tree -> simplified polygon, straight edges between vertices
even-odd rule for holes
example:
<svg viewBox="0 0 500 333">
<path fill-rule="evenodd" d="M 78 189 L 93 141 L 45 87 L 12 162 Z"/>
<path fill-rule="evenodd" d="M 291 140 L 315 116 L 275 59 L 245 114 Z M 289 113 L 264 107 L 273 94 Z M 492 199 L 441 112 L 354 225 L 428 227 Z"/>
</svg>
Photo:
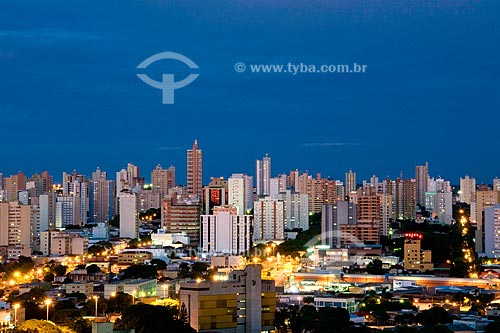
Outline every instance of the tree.
<svg viewBox="0 0 500 333">
<path fill-rule="evenodd" d="M 448 312 L 444 308 L 440 307 L 434 307 L 427 310 L 424 310 L 418 314 L 417 314 L 416 318 L 417 322 L 425 326 L 435 326 L 439 324 L 444 324 L 451 323 L 452 319 Z"/>
<path fill-rule="evenodd" d="M 52 273 L 56 276 L 64 276 L 66 274 L 67 270 L 67 266 L 61 265 L 57 265 L 52 269 Z"/>
<path fill-rule="evenodd" d="M 350 316 L 347 310 L 342 308 L 336 307 L 325 307 L 319 309 L 317 314 L 318 322 L 318 327 L 317 332 L 332 333 L 341 331 L 349 327 L 350 323 Z"/>
<path fill-rule="evenodd" d="M 191 278 L 192 278 L 190 265 L 186 263 L 181 263 L 178 270 L 178 278 L 182 279 Z"/>
<path fill-rule="evenodd" d="M 140 264 L 136 265 L 132 265 L 126 268 L 121 274 L 121 278 L 124 279 L 156 279 L 158 275 L 157 271 L 155 266 Z"/>
<path fill-rule="evenodd" d="M 500 332 L 500 321 L 496 320 L 488 325 L 485 329 L 485 333 L 496 333 Z"/>
<path fill-rule="evenodd" d="M 115 322 L 115 329 L 135 329 L 135 333 L 163 332 L 167 327 L 169 331 L 183 333 L 193 333 L 196 331 L 177 318 L 178 313 L 176 308 L 161 306 L 156 306 L 141 303 L 133 305 L 125 309 L 122 314 L 122 317 Z"/>
<path fill-rule="evenodd" d="M 54 280 L 54 274 L 50 272 L 46 273 L 48 274 L 45 274 L 43 281 L 44 279 L 44 282 L 53 282 Z"/>
<path fill-rule="evenodd" d="M 117 312 L 121 313 L 126 308 L 131 305 L 132 305 L 133 301 L 133 296 L 126 294 L 122 292 L 117 292 L 114 297 L 111 297 L 108 301 L 108 309 L 107 309 L 109 313 Z"/>
<path fill-rule="evenodd" d="M 385 270 L 382 267 L 382 261 L 378 259 L 375 259 L 367 265 L 366 269 L 367 273 L 377 275 L 381 275 L 385 274 Z"/>
<path fill-rule="evenodd" d="M 95 274 L 101 272 L 100 268 L 96 264 L 92 264 L 92 265 L 87 266 L 86 271 L 87 269 L 87 274 Z"/>
<path fill-rule="evenodd" d="M 13 263 L 6 268 L 8 274 L 15 273 L 13 272 L 18 272 L 22 275 L 24 275 L 33 269 L 35 263 L 30 257 L 20 256 L 19 256 L 18 260 L 14 263 Z"/>
<path fill-rule="evenodd" d="M 179 313 L 179 320 L 186 325 L 188 325 L 189 321 L 189 319 L 187 309 L 185 303 L 183 302 L 180 308 Z"/>
<path fill-rule="evenodd" d="M 72 333 L 76 333 L 75 331 L 67 327 L 61 326 L 59 327 L 49 322 L 41 320 L 32 319 L 24 322 L 19 325 L 13 332 L 16 333 Z"/>
<path fill-rule="evenodd" d="M 69 278 L 65 278 L 63 281 L 63 284 L 69 284 L 74 283 L 73 279 Z"/>
<path fill-rule="evenodd" d="M 210 273 L 208 270 L 209 268 L 208 264 L 203 262 L 196 262 L 191 265 L 192 277 L 193 278 L 195 279 L 200 278 L 205 278 L 209 277 Z"/>
<path fill-rule="evenodd" d="M 101 255 L 101 253 L 106 251 L 106 249 L 104 246 L 97 244 L 93 245 L 88 248 L 88 254 L 90 255 L 97 256 Z"/>
<path fill-rule="evenodd" d="M 151 261 L 151 265 L 155 267 L 158 270 L 164 270 L 168 267 L 167 266 L 166 262 L 160 259 L 152 259 Z"/>
</svg>

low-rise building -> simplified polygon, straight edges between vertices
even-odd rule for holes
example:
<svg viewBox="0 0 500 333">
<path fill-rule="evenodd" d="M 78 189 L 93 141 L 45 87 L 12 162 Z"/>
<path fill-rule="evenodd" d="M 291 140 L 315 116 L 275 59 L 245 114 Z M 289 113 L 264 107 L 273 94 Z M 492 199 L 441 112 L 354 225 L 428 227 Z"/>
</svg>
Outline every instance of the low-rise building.
<svg viewBox="0 0 500 333">
<path fill-rule="evenodd" d="M 147 261 L 151 260 L 153 258 L 153 254 L 151 252 L 142 250 L 131 250 L 127 251 L 124 251 L 119 254 L 118 255 L 118 264 L 124 265 L 128 265 L 143 264 Z"/>
<path fill-rule="evenodd" d="M 355 298 L 337 298 L 325 296 L 314 296 L 314 305 L 316 308 L 327 307 L 337 307 L 345 309 L 350 313 L 356 312 L 357 308 Z"/>
<path fill-rule="evenodd" d="M 92 295 L 93 295 L 93 291 L 94 283 L 92 282 L 75 282 L 73 283 L 69 283 L 65 285 L 65 288 L 66 294 L 79 293 L 86 295 L 88 297 Z"/>
<path fill-rule="evenodd" d="M 156 297 L 157 293 L 157 283 L 156 279 L 132 279 L 128 280 L 125 280 L 104 284 L 104 298 L 108 299 L 118 292 L 122 292 L 131 295 L 135 298 L 152 297 Z"/>
</svg>

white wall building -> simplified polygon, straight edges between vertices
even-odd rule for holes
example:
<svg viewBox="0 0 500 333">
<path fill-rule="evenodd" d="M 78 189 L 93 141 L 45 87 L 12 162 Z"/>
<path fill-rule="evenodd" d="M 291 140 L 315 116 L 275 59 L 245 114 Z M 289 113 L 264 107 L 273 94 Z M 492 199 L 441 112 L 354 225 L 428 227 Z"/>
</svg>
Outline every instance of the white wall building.
<svg viewBox="0 0 500 333">
<path fill-rule="evenodd" d="M 496 204 L 492 207 L 488 207 L 484 209 L 484 215 L 485 245 L 485 253 L 487 257 L 494 258 L 500 258 L 500 204 Z"/>
<path fill-rule="evenodd" d="M 252 215 L 238 215 L 235 209 L 218 209 L 217 206 L 214 210 L 214 215 L 201 215 L 201 248 L 202 252 L 211 253 L 230 254 L 235 255 L 244 254 L 250 249 L 251 243 L 251 235 Z"/>
<path fill-rule="evenodd" d="M 296 228 L 304 230 L 304 231 L 309 229 L 309 199 L 308 194 L 304 194 L 293 192 L 290 190 L 286 190 L 285 192 L 281 192 L 278 196 L 279 200 L 284 202 L 285 216 L 285 228 L 288 230 L 292 230 Z"/>
<path fill-rule="evenodd" d="M 476 179 L 474 178 L 470 178 L 467 174 L 464 178 L 460 178 L 460 201 L 464 203 L 471 204 L 472 201 L 475 201 L 476 183 Z"/>
<path fill-rule="evenodd" d="M 137 212 L 136 194 L 129 192 L 121 192 L 119 198 L 119 204 L 120 226 L 120 238 L 138 238 L 139 234 L 139 224 Z"/>
<path fill-rule="evenodd" d="M 284 202 L 268 197 L 266 197 L 254 202 L 254 226 L 253 241 L 261 241 L 284 240 L 285 218 Z"/>
<path fill-rule="evenodd" d="M 256 194 L 259 196 L 263 196 L 270 195 L 270 190 L 271 168 L 271 158 L 267 155 L 261 160 L 256 160 Z"/>
<path fill-rule="evenodd" d="M 247 175 L 241 174 L 233 174 L 228 180 L 228 204 L 238 209 L 236 214 L 241 215 L 245 214 L 253 208 L 253 177 Z"/>
</svg>

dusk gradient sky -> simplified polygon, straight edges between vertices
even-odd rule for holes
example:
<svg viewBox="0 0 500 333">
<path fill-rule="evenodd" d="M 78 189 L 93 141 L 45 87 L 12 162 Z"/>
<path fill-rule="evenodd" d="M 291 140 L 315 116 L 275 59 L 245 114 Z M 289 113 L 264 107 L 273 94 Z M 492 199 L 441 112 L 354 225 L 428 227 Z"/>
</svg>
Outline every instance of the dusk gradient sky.
<svg viewBox="0 0 500 333">
<path fill-rule="evenodd" d="M 254 175 L 255 159 L 271 154 L 273 175 L 298 168 L 342 180 L 349 167 L 357 172 L 359 181 L 372 175 L 397 177 L 402 169 L 404 177 L 414 177 L 414 166 L 429 161 L 431 175 L 444 177 L 455 183 L 466 173 L 488 183 L 500 173 L 499 135 L 500 113 L 500 1 L 430 0 L 398 0 L 266 1 L 262 0 L 78 1 L 3 0 L 0 4 L 0 172 L 9 175 L 21 170 L 29 175 L 47 169 L 60 181 L 61 172 L 75 169 L 89 175 L 97 166 L 113 175 L 130 161 L 139 166 L 146 179 L 156 164 L 177 166 L 179 183 L 185 183 L 186 151 L 197 138 L 204 155 L 204 179 L 242 172 Z M 161 104 L 161 91 L 148 86 L 138 79 L 136 66 L 149 56 L 165 50 L 183 54 L 198 64 L 200 77 L 190 85 L 176 92 L 174 105 Z M 267 74 L 235 73 L 234 64 L 240 61 L 249 64 L 351 64 L 355 62 L 368 65 L 366 74 Z M 147 73 L 158 80 L 163 73 L 174 73 L 180 79 L 194 71 L 166 59 L 148 68 Z"/>
</svg>

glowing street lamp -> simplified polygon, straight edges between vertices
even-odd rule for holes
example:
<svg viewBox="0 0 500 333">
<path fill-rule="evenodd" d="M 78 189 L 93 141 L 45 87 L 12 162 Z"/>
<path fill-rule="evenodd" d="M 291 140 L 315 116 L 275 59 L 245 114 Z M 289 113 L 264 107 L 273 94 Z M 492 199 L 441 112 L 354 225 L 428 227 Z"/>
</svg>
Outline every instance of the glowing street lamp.
<svg viewBox="0 0 500 333">
<path fill-rule="evenodd" d="M 17 326 L 17 311 L 20 307 L 20 304 L 19 303 L 15 303 L 13 306 L 14 310 L 14 326 Z"/>
<path fill-rule="evenodd" d="M 163 284 L 162 286 L 163 292 L 163 298 L 166 298 L 166 289 L 168 289 L 168 285 L 167 284 Z"/>
<path fill-rule="evenodd" d="M 93 296 L 93 298 L 95 301 L 95 318 L 97 318 L 98 314 L 98 301 L 99 297 L 97 296 Z"/>
<path fill-rule="evenodd" d="M 46 320 L 48 321 L 49 319 L 49 307 L 52 302 L 52 300 L 50 299 L 46 299 L 45 302 L 47 310 Z"/>
</svg>

